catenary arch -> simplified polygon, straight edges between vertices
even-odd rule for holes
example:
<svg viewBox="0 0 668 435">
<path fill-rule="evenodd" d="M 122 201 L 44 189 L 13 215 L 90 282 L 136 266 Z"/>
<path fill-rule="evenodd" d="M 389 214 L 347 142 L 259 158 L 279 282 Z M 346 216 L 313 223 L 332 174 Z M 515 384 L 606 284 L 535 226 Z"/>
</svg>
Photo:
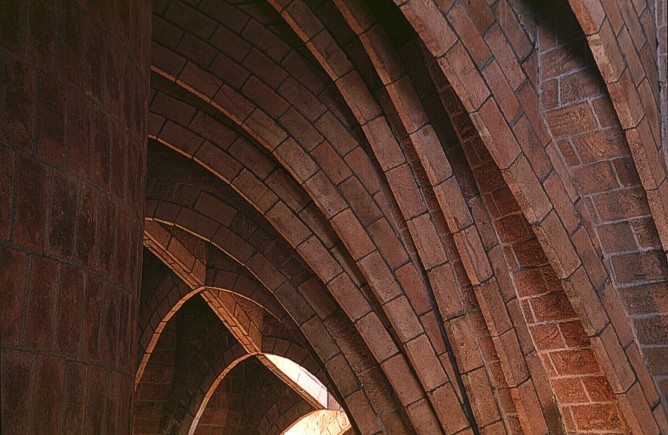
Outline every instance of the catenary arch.
<svg viewBox="0 0 668 435">
<path fill-rule="evenodd" d="M 177 148 L 178 148 L 178 147 L 177 146 Z M 358 308 L 359 308 L 359 307 L 358 306 Z"/>
<path fill-rule="evenodd" d="M 390 285 L 396 289 L 396 284 L 394 283 L 394 279 L 391 275 L 387 270 L 380 270 L 382 273 L 381 277 L 384 279 L 389 280 Z M 429 373 L 424 374 L 432 369 L 426 369 L 424 364 L 422 364 L 422 367 L 418 367 L 418 374 L 422 373 L 422 377 L 429 376 Z M 366 263 L 377 264 L 378 260 L 377 255 L 370 255 L 365 262 Z M 444 389 L 446 390 L 441 389 L 437 394 L 444 395 L 448 395 L 452 393 L 452 390 Z M 460 419 L 456 421 L 451 419 L 450 421 L 453 425 L 453 427 L 459 424 L 465 423 Z M 328 190 L 330 190 L 329 183 L 325 177 L 324 181 L 321 176 L 318 178 L 326 183 L 324 187 Z M 180 76 L 175 79 L 178 81 L 184 81 L 188 79 L 185 74 L 183 77 Z M 195 92 L 199 92 L 196 89 L 196 83 L 191 83 L 187 86 L 194 90 L 195 88 Z M 305 157 L 300 154 L 299 156 L 301 160 L 308 162 L 311 160 L 309 158 Z M 247 128 L 253 122 L 246 122 L 241 124 Z M 419 339 L 414 342 L 416 347 L 422 345 Z M 256 132 L 255 134 L 259 139 L 263 139 L 261 134 Z M 441 374 L 435 373 L 436 378 L 441 377 L 442 379 L 442 370 Z M 440 407 L 439 412 L 443 413 L 446 412 L 444 408 Z M 403 303 L 404 300 L 402 298 L 402 305 L 404 306 L 399 306 L 399 308 L 404 308 L 406 304 Z M 276 138 L 264 138 L 266 142 Z M 397 313 L 390 312 L 390 315 L 394 315 L 395 318 Z M 271 146 L 276 144 L 270 144 L 266 143 L 265 145 Z M 227 86 L 224 91 L 229 92 Z M 433 367 L 438 367 L 438 363 L 437 365 L 433 365 Z M 234 114 L 231 114 L 231 117 L 234 118 Z M 444 403 L 438 400 L 439 404 Z M 257 112 L 257 111 L 253 113 L 264 113 L 262 112 Z M 320 186 L 315 186 L 319 189 L 320 189 Z M 407 312 L 403 309 L 403 313 Z M 411 353 L 409 348 L 409 350 L 409 356 Z M 411 355 L 415 356 L 415 352 Z M 388 129 L 384 131 L 389 132 Z M 329 205 L 332 205 L 331 201 Z M 339 217 L 343 218 L 343 215 Z M 344 225 L 342 228 L 346 228 Z M 410 316 L 410 312 L 407 314 Z M 429 354 L 428 352 L 425 354 Z M 447 273 L 446 278 L 447 280 Z"/>
<path fill-rule="evenodd" d="M 192 296 L 203 291 L 210 293 L 217 290 L 233 293 L 251 301 L 287 327 L 287 331 L 301 339 L 300 334 L 281 306 L 276 302 L 274 297 L 251 276 L 227 258 L 220 254 L 215 265 L 206 264 L 208 280 L 196 277 L 195 266 L 186 271 L 184 264 L 194 265 L 201 261 L 188 247 L 188 243 L 183 239 L 188 233 L 172 234 L 177 228 L 170 229 L 162 227 L 154 221 L 148 221 L 145 228 L 146 243 L 154 254 L 177 273 L 181 280 L 169 274 L 140 307 L 139 320 L 141 359 L 135 382 L 138 383 L 152 351 L 164 327 L 176 311 Z M 292 358 L 305 364 L 322 377 L 320 369 L 307 353 L 289 355 Z M 262 348 L 266 346 L 263 335 Z M 184 281 L 195 283 L 188 286 Z M 265 332 L 259 327 L 260 334 Z M 206 260 L 212 261 L 208 255 Z"/>
<path fill-rule="evenodd" d="M 527 120 L 547 146 L 548 156 L 542 153 L 531 153 L 532 149 L 522 150 L 527 145 L 513 137 L 513 128 L 504 117 L 499 106 L 503 109 L 504 99 L 495 100 L 495 89 L 490 90 L 474 61 L 478 61 L 488 53 L 489 46 L 466 47 L 467 41 L 458 38 L 455 29 L 462 29 L 464 17 L 454 11 L 449 15 L 443 15 L 435 4 L 412 2 L 402 5 L 402 11 L 421 37 L 432 56 L 436 57 L 440 68 L 460 98 L 480 135 L 518 201 L 525 215 L 534 228 L 553 266 L 562 280 L 577 312 L 592 340 L 597 357 L 605 367 L 608 378 L 616 393 L 627 421 L 636 430 L 641 430 L 639 424 L 645 425 L 643 430 L 654 431 L 663 419 L 653 420 L 647 399 L 636 401 L 630 397 L 655 397 L 654 388 L 650 383 L 639 383 L 639 378 L 629 373 L 638 372 L 641 380 L 646 378 L 647 368 L 632 354 L 622 359 L 614 357 L 624 351 L 619 336 L 628 337 L 629 324 L 617 315 L 621 307 L 617 296 L 609 285 L 604 289 L 605 299 L 601 301 L 588 275 L 588 271 L 599 271 L 604 267 L 592 252 L 592 242 L 585 237 L 575 240 L 573 245 L 561 223 L 573 218 L 562 210 L 553 209 L 552 204 L 564 204 L 563 199 L 569 197 L 561 183 L 541 183 L 533 171 L 526 171 L 530 167 L 539 168 L 553 154 L 555 143 L 550 144 L 547 129 L 539 114 L 535 88 L 529 81 L 515 90 L 517 100 L 527 107 Z M 516 58 L 503 55 L 504 44 L 490 44 L 505 68 L 523 71 Z M 533 48 L 523 40 L 524 36 L 513 41 L 528 54 Z M 499 26 L 518 26 L 516 15 L 512 14 Z M 467 81 L 478 83 L 475 87 L 462 85 Z M 507 140 L 501 141 L 493 137 L 492 132 Z M 560 162 L 551 160 L 558 168 Z M 458 5 L 459 12 L 466 6 Z M 510 43 L 504 40 L 505 48 Z"/>
<path fill-rule="evenodd" d="M 254 350 L 252 354 L 261 358 L 263 355 L 256 352 L 260 350 L 264 353 L 271 353 L 280 355 L 307 367 L 310 367 L 309 371 L 321 379 L 326 384 L 330 383 L 328 379 L 324 377 L 321 369 L 314 361 L 308 351 L 303 348 L 301 344 L 294 342 L 291 338 L 284 336 L 274 328 L 273 330 L 262 330 L 262 338 L 261 347 Z M 169 249 L 154 241 L 161 238 L 149 233 L 151 232 L 147 228 L 148 236 L 154 240 L 153 249 L 156 251 Z M 192 399 L 191 403 L 197 403 L 197 409 L 203 411 L 205 405 L 200 399 L 205 396 L 197 396 Z M 233 289 L 237 280 L 228 274 L 225 276 L 229 281 L 228 287 Z M 201 290 L 208 292 L 215 290 L 207 286 L 201 286 L 198 291 Z M 182 305 L 184 301 L 178 299 L 178 295 L 173 298 L 169 297 L 169 300 L 178 300 L 177 305 Z M 179 248 L 178 253 L 182 261 L 184 256 L 182 248 Z M 205 388 L 209 393 L 213 393 L 214 388 Z M 204 380 L 201 384 L 207 386 L 211 383 Z M 248 348 L 242 347 L 245 353 L 248 354 Z M 280 378 L 282 373 L 273 370 Z M 214 304 L 210 306 L 214 309 L 218 306 Z M 182 423 L 179 427 L 183 428 L 185 423 Z M 197 415 L 192 412 L 187 415 Z M 290 335 L 294 336 L 294 332 Z"/>
<path fill-rule="evenodd" d="M 328 331 L 322 328 L 327 327 L 331 333 L 343 332 L 346 328 L 337 315 L 330 316 L 321 328 L 312 315 L 317 312 L 331 314 L 332 309 L 326 305 L 313 308 L 312 304 L 322 304 L 327 302 L 327 298 L 307 300 L 298 292 L 294 290 L 299 284 L 292 285 L 280 272 L 282 265 L 274 266 L 270 263 L 278 257 L 270 255 L 266 256 L 243 240 L 243 234 L 236 235 L 233 229 L 225 227 L 226 223 L 217 223 L 224 228 L 225 237 L 217 237 L 200 233 L 199 237 L 209 240 L 215 245 L 240 263 L 245 265 L 257 279 L 269 288 L 273 289 L 275 294 L 301 327 L 307 337 L 310 335 L 315 349 L 325 361 L 325 366 L 334 365 L 339 368 L 335 373 L 340 376 L 358 376 L 351 371 L 344 368 L 350 364 L 355 368 L 355 372 L 370 380 L 367 385 L 374 384 L 373 379 L 380 375 L 368 367 L 369 361 L 366 356 L 349 357 L 349 362 L 335 351 L 341 344 L 349 346 L 353 344 L 343 336 L 337 335 L 337 341 L 332 340 Z M 165 199 L 149 196 L 150 211 L 147 217 L 168 224 L 172 224 L 197 234 L 193 229 L 183 225 L 178 219 L 178 211 L 182 208 L 190 210 L 192 205 L 186 204 L 183 195 L 173 198 L 169 197 Z M 362 398 L 364 393 L 357 390 L 357 385 L 365 385 L 364 381 L 355 381 L 352 385 L 349 381 L 345 383 L 346 389 L 341 393 L 344 397 L 344 405 L 348 399 L 358 406 L 364 406 L 364 402 L 355 402 Z M 392 394 L 382 393 L 382 395 L 373 394 L 374 399 L 383 401 L 377 405 L 384 409 L 392 405 Z M 169 196 L 168 189 L 161 187 L 155 189 L 157 194 Z M 373 408 L 366 408 L 368 414 L 366 424 L 375 424 L 368 420 L 368 416 L 374 414 Z M 194 197 L 190 203 L 195 203 L 199 193 L 192 191 Z M 356 414 L 353 408 L 351 412 L 353 420 Z M 353 352 L 359 352 L 359 349 L 347 349 Z M 167 182 L 172 183 L 175 178 L 171 177 Z M 174 200 L 181 201 L 182 204 L 175 203 Z M 374 390 L 380 385 L 373 385 Z M 215 217 L 209 216 L 212 221 Z"/>
<path fill-rule="evenodd" d="M 259 336 L 255 335 L 253 349 L 247 350 L 254 354 L 275 352 L 280 356 L 285 356 L 304 366 L 318 377 L 325 385 L 329 382 L 324 376 L 321 369 L 304 348 L 304 338 L 292 320 L 278 303 L 273 295 L 242 267 L 217 249 L 209 248 L 206 256 L 207 277 L 206 281 L 201 281 L 194 275 L 193 268 L 188 272 L 174 263 L 192 264 L 198 261 L 193 244 L 193 238 L 197 241 L 202 240 L 174 226 L 169 227 L 160 225 L 153 221 L 148 221 L 144 232 L 151 241 L 151 250 L 174 270 L 182 269 L 177 274 L 197 283 L 193 291 L 203 291 L 211 297 L 218 299 L 217 304 L 231 302 L 235 305 L 244 300 L 254 303 L 240 308 L 248 312 L 261 310 L 268 315 L 263 315 L 264 321 L 256 327 Z M 177 295 L 167 294 L 162 297 L 163 312 L 168 310 L 173 313 L 185 301 Z M 156 315 L 161 316 L 160 312 L 154 312 L 150 324 L 159 321 L 154 319 Z M 235 298 L 224 296 L 221 292 L 233 294 Z M 216 305 L 211 305 L 215 312 Z M 158 293 L 160 287 L 153 293 Z M 232 309 L 233 314 L 237 311 Z M 280 324 L 280 328 L 275 327 Z"/>
<path fill-rule="evenodd" d="M 518 195 L 522 193 L 521 190 L 523 188 L 527 186 L 518 186 L 518 184 L 516 183 L 508 183 L 510 186 L 515 188 L 515 192 L 514 190 L 515 195 Z M 526 205 L 526 201 L 523 202 L 521 201 L 520 200 L 520 204 L 524 206 L 523 209 L 524 207 L 525 214 L 531 217 L 532 210 L 528 210 L 527 206 Z M 557 264 L 556 265 L 555 269 L 562 272 L 563 268 L 560 268 L 560 264 L 553 259 L 555 258 L 551 256 L 550 259 L 553 265 Z M 550 188 L 554 190 L 556 190 L 557 193 L 563 193 L 563 189 L 562 191 L 559 191 L 559 183 L 553 183 Z M 512 171 L 504 171 L 504 175 L 505 175 L 507 179 L 509 177 L 508 173 L 512 174 Z M 601 348 L 600 344 L 597 343 L 598 345 L 599 346 L 594 348 L 598 350 L 599 350 L 599 353 Z M 538 236 L 543 236 L 544 239 L 545 235 L 545 234 L 539 232 Z M 548 248 L 547 250 L 548 254 L 554 254 Z M 559 234 L 559 229 L 555 230 L 557 233 L 557 237 Z M 545 246 L 547 243 L 548 242 L 543 242 L 543 246 Z M 579 276 L 574 277 L 580 279 L 583 277 Z M 516 169 L 519 173 L 520 169 L 524 169 L 525 168 Z M 532 182 L 530 178 L 530 176 L 528 181 L 531 183 Z M 443 62 L 442 62 L 438 64 L 441 65 L 442 65 Z M 466 100 L 465 103 L 466 105 L 466 102 L 469 100 Z M 549 190 L 547 187 L 545 188 L 548 190 Z M 550 245 L 547 245 L 548 247 L 549 248 Z M 484 84 L 484 80 L 482 83 Z M 571 284 L 570 282 L 567 284 Z M 535 158 L 535 156 L 532 157 Z M 556 184 L 556 188 L 555 186 Z"/>
</svg>

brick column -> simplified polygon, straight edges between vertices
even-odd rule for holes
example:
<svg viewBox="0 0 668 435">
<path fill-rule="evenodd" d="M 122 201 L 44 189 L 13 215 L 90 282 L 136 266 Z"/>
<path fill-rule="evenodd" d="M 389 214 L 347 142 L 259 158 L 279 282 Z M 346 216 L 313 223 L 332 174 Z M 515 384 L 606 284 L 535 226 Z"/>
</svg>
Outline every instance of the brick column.
<svg viewBox="0 0 668 435">
<path fill-rule="evenodd" d="M 74 1 L 64 0 L 0 0 L 0 255 L 1 433 L 129 433 L 135 347 L 137 302 L 140 281 L 146 151 L 146 122 L 148 93 L 151 2 L 127 0 Z"/>
</svg>

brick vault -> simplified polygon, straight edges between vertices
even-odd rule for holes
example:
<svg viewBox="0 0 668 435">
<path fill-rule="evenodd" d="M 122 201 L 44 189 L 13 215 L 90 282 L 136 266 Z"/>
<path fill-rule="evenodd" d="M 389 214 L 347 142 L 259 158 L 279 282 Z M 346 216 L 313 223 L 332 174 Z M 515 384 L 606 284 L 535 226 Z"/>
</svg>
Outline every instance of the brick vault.
<svg viewBox="0 0 668 435">
<path fill-rule="evenodd" d="M 668 169 L 666 67 L 666 0 L 1 0 L 0 5 L 0 305 L 2 434 L 281 434 L 297 423 L 316 434 L 465 434 L 668 433 Z"/>
</svg>

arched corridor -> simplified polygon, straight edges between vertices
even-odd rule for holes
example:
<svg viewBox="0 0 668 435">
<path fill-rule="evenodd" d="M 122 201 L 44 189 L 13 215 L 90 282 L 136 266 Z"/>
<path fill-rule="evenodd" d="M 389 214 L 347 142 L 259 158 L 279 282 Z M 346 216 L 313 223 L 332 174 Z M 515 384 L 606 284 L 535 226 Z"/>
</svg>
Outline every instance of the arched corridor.
<svg viewBox="0 0 668 435">
<path fill-rule="evenodd" d="M 666 85 L 666 0 L 283 0 L 8 0 L 0 2 L 0 236 L 2 433 L 211 434 L 373 433 L 464 434 L 668 433 L 668 115 Z"/>
</svg>

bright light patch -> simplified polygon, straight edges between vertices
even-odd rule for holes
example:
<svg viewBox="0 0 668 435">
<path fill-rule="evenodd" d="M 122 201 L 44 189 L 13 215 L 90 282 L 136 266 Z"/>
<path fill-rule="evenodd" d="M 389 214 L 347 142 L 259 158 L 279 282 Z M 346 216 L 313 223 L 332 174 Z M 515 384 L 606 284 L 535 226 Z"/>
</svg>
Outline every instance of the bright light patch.
<svg viewBox="0 0 668 435">
<path fill-rule="evenodd" d="M 337 435 L 342 434 L 346 431 L 351 428 L 350 422 L 344 412 L 331 410 L 319 410 L 308 414 L 299 420 L 284 433 L 284 435 L 318 435 L 322 434 L 333 435 Z"/>
<path fill-rule="evenodd" d="M 327 398 L 328 400 L 328 393 L 326 387 L 314 376 L 309 372 L 294 362 L 288 359 L 274 355 L 266 354 L 266 357 L 280 370 L 325 408 L 328 408 Z"/>
</svg>

